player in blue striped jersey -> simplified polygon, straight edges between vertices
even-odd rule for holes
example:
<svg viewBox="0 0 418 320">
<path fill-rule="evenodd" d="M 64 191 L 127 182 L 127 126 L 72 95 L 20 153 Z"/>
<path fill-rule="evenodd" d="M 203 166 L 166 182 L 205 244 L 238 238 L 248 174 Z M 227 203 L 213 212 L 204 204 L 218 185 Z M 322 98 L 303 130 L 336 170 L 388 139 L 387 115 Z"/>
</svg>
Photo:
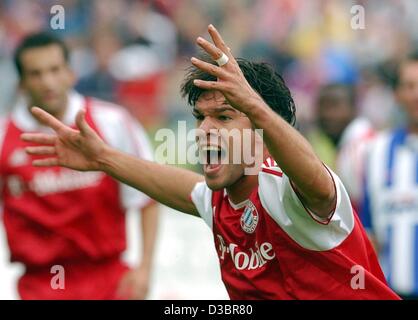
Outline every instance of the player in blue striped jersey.
<svg viewBox="0 0 418 320">
<path fill-rule="evenodd" d="M 402 127 L 381 133 L 370 146 L 367 157 L 365 180 L 365 195 L 361 215 L 364 224 L 372 233 L 376 240 L 380 252 L 381 262 L 389 284 L 393 289 L 406 298 L 418 298 L 418 52 L 407 57 L 399 66 L 395 87 L 396 98 L 406 114 L 406 122 Z"/>
</svg>

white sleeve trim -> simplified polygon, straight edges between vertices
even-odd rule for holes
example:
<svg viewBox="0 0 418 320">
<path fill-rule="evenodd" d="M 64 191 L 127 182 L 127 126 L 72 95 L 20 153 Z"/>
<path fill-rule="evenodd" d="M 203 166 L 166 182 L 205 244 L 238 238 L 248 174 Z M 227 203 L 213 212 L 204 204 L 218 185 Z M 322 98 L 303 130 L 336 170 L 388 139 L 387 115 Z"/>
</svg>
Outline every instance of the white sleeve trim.
<svg viewBox="0 0 418 320">
<path fill-rule="evenodd" d="M 326 218 L 320 217 L 314 212 L 305 204 L 304 205 L 303 200 L 300 194 L 297 190 L 293 183 L 289 180 L 289 182 L 294 192 L 297 196 L 298 198 L 305 210 L 311 217 L 313 219 L 317 222 L 323 224 L 329 224 L 336 209 L 336 203 L 332 210 L 329 213 Z M 332 180 L 334 189 L 337 197 L 337 190 L 336 183 L 334 179 L 334 175 L 333 175 L 328 167 L 324 164 L 324 166 Z"/>
<path fill-rule="evenodd" d="M 199 214 L 208 226 L 212 229 L 213 223 L 213 214 L 214 210 L 212 208 L 212 191 L 205 182 L 198 182 L 193 189 L 191 195 L 191 199 L 195 206 Z"/>
<path fill-rule="evenodd" d="M 259 194 L 261 202 L 266 211 L 291 238 L 298 244 L 306 249 L 317 251 L 324 251 L 332 249 L 336 247 L 344 241 L 354 228 L 354 216 L 349 197 L 342 183 L 336 174 L 329 170 L 335 182 L 337 194 L 337 200 L 335 211 L 328 224 L 324 224 L 314 220 L 309 214 L 293 189 L 287 176 L 284 173 L 281 177 L 276 175 L 264 172 L 260 172 L 259 177 Z"/>
<path fill-rule="evenodd" d="M 94 99 L 92 103 L 92 114 L 94 121 L 105 140 L 108 144 L 117 149 L 124 152 L 146 160 L 153 160 L 153 153 L 146 132 L 138 122 L 130 116 L 130 114 L 120 106 L 115 105 Z M 119 186 L 121 201 L 125 209 L 134 208 L 142 208 L 148 205 L 153 200 L 145 194 L 125 184 L 120 183 Z"/>
</svg>

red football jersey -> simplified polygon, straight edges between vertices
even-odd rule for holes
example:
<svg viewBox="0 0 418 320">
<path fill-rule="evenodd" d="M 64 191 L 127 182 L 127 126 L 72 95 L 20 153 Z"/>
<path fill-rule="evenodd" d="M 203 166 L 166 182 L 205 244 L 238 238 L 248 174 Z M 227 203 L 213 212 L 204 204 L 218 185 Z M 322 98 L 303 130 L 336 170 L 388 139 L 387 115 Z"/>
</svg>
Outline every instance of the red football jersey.
<svg viewBox="0 0 418 320">
<path fill-rule="evenodd" d="M 120 255 L 126 248 L 125 221 L 125 210 L 131 206 L 141 207 L 151 200 L 147 196 L 124 186 L 102 172 L 79 172 L 60 167 L 38 168 L 31 165 L 32 157 L 25 154 L 24 147 L 29 145 L 20 139 L 21 133 L 44 131 L 48 129 L 39 125 L 29 112 L 27 104 L 22 101 L 15 106 L 9 118 L 5 120 L 1 129 L 0 140 L 1 149 L 0 164 L 1 198 L 3 205 L 3 219 L 12 261 L 22 262 L 26 268 L 26 272 L 20 280 L 18 288 L 22 298 L 50 299 L 57 298 L 90 299 L 111 298 L 120 277 L 127 269 L 120 259 Z M 142 129 L 132 121 L 123 109 L 98 100 L 86 99 L 75 93 L 70 93 L 69 102 L 63 122 L 74 126 L 75 115 L 80 108 L 86 108 L 86 120 L 99 135 L 112 146 L 144 158 L 151 158 L 149 146 L 141 140 L 145 139 Z M 51 290 L 50 281 L 53 276 L 50 271 L 52 265 L 63 265 L 65 272 L 66 290 Z"/>
<path fill-rule="evenodd" d="M 328 220 L 318 218 L 303 205 L 288 178 L 270 157 L 264 163 L 258 177 L 258 184 L 247 200 L 239 204 L 233 204 L 225 191 L 211 191 L 204 182 L 198 183 L 192 192 L 191 197 L 200 214 L 213 231 L 215 244 L 221 267 L 222 278 L 231 299 L 398 299 L 397 295 L 387 286 L 375 253 L 356 214 L 351 206 L 349 198 L 339 178 L 331 171 L 337 194 L 337 202 L 335 210 Z"/>
</svg>

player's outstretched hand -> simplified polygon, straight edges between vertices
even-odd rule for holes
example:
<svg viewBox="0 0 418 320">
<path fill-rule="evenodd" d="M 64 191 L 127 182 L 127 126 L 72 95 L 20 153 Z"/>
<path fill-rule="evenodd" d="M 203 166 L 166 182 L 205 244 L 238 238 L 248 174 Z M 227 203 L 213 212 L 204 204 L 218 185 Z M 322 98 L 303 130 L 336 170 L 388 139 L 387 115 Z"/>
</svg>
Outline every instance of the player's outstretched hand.
<svg viewBox="0 0 418 320">
<path fill-rule="evenodd" d="M 22 140 L 36 144 L 36 146 L 29 146 L 25 149 L 28 154 L 40 156 L 45 156 L 45 158 L 33 160 L 33 165 L 42 167 L 49 166 L 61 166 L 82 171 L 100 170 L 100 164 L 99 159 L 108 147 L 87 123 L 85 119 L 85 110 L 80 110 L 76 117 L 76 123 L 78 130 L 73 129 L 65 125 L 60 121 L 45 111 L 37 107 L 34 107 L 30 110 L 38 121 L 54 130 L 56 134 L 34 133 L 25 133 L 20 136 Z"/>
<path fill-rule="evenodd" d="M 247 113 L 251 111 L 253 103 L 263 101 L 258 94 L 249 84 L 240 68 L 238 63 L 231 53 L 229 47 L 227 46 L 219 33 L 213 25 L 209 25 L 208 30 L 213 42 L 212 43 L 199 36 L 196 41 L 198 45 L 216 61 L 225 54 L 229 60 L 221 66 L 216 65 L 206 62 L 194 57 L 191 58 L 192 64 L 199 69 L 212 75 L 217 77 L 217 81 L 194 80 L 194 85 L 203 89 L 210 90 L 219 90 L 225 97 L 231 106 L 240 111 Z"/>
</svg>

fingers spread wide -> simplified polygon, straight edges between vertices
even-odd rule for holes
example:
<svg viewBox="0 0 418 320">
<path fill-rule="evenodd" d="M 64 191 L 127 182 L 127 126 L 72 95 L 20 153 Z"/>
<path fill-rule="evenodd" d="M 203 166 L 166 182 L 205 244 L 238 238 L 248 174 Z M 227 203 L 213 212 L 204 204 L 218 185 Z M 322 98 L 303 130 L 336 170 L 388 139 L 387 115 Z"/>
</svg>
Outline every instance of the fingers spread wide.
<svg viewBox="0 0 418 320">
<path fill-rule="evenodd" d="M 227 75 L 225 71 L 221 68 L 213 64 L 208 63 L 199 59 L 192 57 L 191 60 L 194 66 L 195 66 L 201 70 L 206 72 L 218 78 L 226 77 Z"/>
<path fill-rule="evenodd" d="M 38 107 L 32 107 L 31 110 L 32 113 L 37 120 L 43 124 L 51 128 L 55 131 L 56 131 L 65 127 L 65 125 L 47 112 Z"/>
<path fill-rule="evenodd" d="M 55 144 L 56 139 L 55 135 L 40 133 L 22 133 L 20 137 L 23 141 L 41 144 L 51 145 Z"/>
<path fill-rule="evenodd" d="M 88 132 L 90 128 L 85 119 L 85 113 L 86 113 L 84 109 L 82 109 L 77 113 L 76 118 L 76 124 L 81 133 L 86 133 Z"/>
<path fill-rule="evenodd" d="M 219 33 L 215 27 L 211 24 L 208 28 L 208 31 L 216 47 L 218 48 L 224 53 L 230 57 L 231 57 L 230 51 Z"/>
<path fill-rule="evenodd" d="M 216 46 L 205 39 L 201 37 L 198 37 L 197 40 L 197 44 L 205 51 L 210 55 L 213 60 L 215 60 L 219 59 L 222 55 L 223 54 L 222 50 L 216 47 Z"/>
<path fill-rule="evenodd" d="M 56 154 L 56 150 L 55 147 L 51 146 L 29 146 L 31 147 L 26 147 L 25 150 L 28 154 L 35 155 L 54 155 Z"/>
<path fill-rule="evenodd" d="M 44 159 L 37 159 L 32 162 L 33 165 L 38 167 L 42 167 L 57 166 L 59 165 L 58 160 L 57 158 L 48 158 Z"/>
</svg>

